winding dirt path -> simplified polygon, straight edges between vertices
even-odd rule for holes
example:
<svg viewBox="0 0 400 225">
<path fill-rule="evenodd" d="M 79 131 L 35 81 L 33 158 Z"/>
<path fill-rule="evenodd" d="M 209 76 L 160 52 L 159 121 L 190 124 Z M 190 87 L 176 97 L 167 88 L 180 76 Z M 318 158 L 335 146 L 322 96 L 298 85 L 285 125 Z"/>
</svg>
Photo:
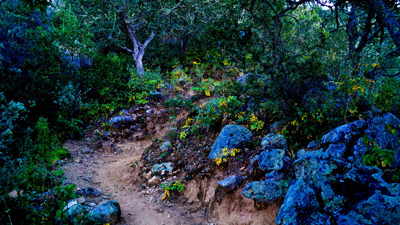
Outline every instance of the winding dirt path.
<svg viewBox="0 0 400 225">
<path fill-rule="evenodd" d="M 191 213 L 189 208 L 185 205 L 176 205 L 161 201 L 162 191 L 157 187 L 143 187 L 140 183 L 135 182 L 137 174 L 135 171 L 136 162 L 140 161 L 141 153 L 151 144 L 150 140 L 146 140 L 133 142 L 127 142 L 117 145 L 118 153 L 114 153 L 106 154 L 97 152 L 89 146 L 90 139 L 84 139 L 76 141 L 71 141 L 64 144 L 64 146 L 71 151 L 72 159 L 61 167 L 65 172 L 66 182 L 76 184 L 78 188 L 82 189 L 88 187 L 92 187 L 101 191 L 102 197 L 86 197 L 83 204 L 92 205 L 97 205 L 109 200 L 115 200 L 119 202 L 122 212 L 122 219 L 120 224 L 144 224 L 148 225 L 157 224 L 212 224 L 211 221 L 215 222 L 215 219 L 210 218 L 203 212 L 195 212 Z"/>
</svg>

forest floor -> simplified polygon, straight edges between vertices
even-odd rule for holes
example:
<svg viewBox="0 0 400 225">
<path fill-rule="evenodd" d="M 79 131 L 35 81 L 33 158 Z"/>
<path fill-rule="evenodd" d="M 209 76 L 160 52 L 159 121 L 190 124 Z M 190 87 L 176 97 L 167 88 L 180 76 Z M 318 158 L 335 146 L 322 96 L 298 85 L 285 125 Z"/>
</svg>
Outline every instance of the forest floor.
<svg viewBox="0 0 400 225">
<path fill-rule="evenodd" d="M 218 224 L 217 219 L 208 217 L 208 213 L 202 210 L 197 211 L 184 201 L 172 203 L 160 200 L 163 194 L 162 188 L 155 186 L 151 187 L 143 185 L 139 182 L 139 173 L 135 171 L 135 165 L 140 161 L 143 151 L 151 145 L 151 140 L 147 139 L 139 141 L 126 141 L 117 145 L 118 152 L 113 153 L 101 151 L 96 151 L 92 146 L 90 138 L 89 137 L 79 140 L 66 142 L 63 146 L 71 151 L 71 159 L 63 165 L 62 169 L 64 170 L 67 183 L 76 184 L 78 189 L 83 189 L 89 187 L 94 188 L 102 192 L 102 196 L 98 197 L 86 197 L 84 204 L 89 205 L 94 203 L 97 205 L 110 200 L 115 200 L 119 202 L 122 212 L 122 219 L 120 224 L 214 224 Z M 160 132 L 158 136 L 165 135 L 165 132 Z"/>
</svg>

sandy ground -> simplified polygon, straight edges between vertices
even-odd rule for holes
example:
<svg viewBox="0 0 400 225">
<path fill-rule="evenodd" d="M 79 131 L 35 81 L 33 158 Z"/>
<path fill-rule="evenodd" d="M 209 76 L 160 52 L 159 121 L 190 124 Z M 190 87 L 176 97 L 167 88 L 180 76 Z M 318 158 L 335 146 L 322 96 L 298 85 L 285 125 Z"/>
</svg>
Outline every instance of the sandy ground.
<svg viewBox="0 0 400 225">
<path fill-rule="evenodd" d="M 78 188 L 82 189 L 88 187 L 92 187 L 101 191 L 103 195 L 100 197 L 87 197 L 84 204 L 95 203 L 97 205 L 109 200 L 115 200 L 119 202 L 122 212 L 122 219 L 120 224 L 211 224 L 217 221 L 209 217 L 203 211 L 192 212 L 190 205 L 178 205 L 169 203 L 161 200 L 163 194 L 159 187 L 147 187 L 143 188 L 139 182 L 135 182 L 137 174 L 135 171 L 136 164 L 140 159 L 142 151 L 152 143 L 148 140 L 121 143 L 116 148 L 121 150 L 117 153 L 108 153 L 98 152 L 91 148 L 89 144 L 89 140 L 82 139 L 77 141 L 71 141 L 64 144 L 64 147 L 70 150 L 72 157 L 68 163 L 64 164 L 62 168 L 65 172 L 66 182 L 76 184 Z"/>
</svg>

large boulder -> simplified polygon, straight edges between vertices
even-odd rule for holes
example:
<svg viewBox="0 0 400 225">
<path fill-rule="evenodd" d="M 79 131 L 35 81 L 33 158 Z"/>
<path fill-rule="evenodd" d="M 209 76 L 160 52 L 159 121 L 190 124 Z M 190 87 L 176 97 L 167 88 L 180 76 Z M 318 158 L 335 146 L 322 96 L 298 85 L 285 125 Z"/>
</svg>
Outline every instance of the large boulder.
<svg viewBox="0 0 400 225">
<path fill-rule="evenodd" d="M 261 145 L 263 149 L 264 150 L 270 148 L 287 149 L 287 145 L 286 140 L 283 135 L 278 134 L 270 133 L 262 139 Z"/>
<path fill-rule="evenodd" d="M 121 211 L 119 203 L 116 201 L 108 201 L 98 206 L 88 213 L 86 217 L 89 222 L 89 223 L 100 224 L 115 224 L 120 220 L 121 216 Z"/>
<path fill-rule="evenodd" d="M 284 194 L 286 190 L 285 186 L 280 183 L 281 182 L 271 180 L 267 180 L 265 181 L 259 181 L 251 182 L 245 186 L 245 187 L 242 192 L 243 196 L 260 202 L 269 203 L 274 201 L 284 196 Z"/>
<path fill-rule="evenodd" d="M 208 157 L 209 159 L 213 159 L 221 157 L 224 148 L 232 149 L 233 148 L 238 148 L 242 146 L 245 142 L 250 140 L 252 136 L 252 132 L 248 129 L 242 126 L 238 125 L 226 125 L 222 130 L 215 141 L 211 151 Z"/>
<path fill-rule="evenodd" d="M 284 163 L 283 157 L 284 159 L 285 150 L 281 149 L 272 149 L 261 152 L 258 159 L 259 168 L 264 171 L 279 170 L 283 167 Z"/>
<path fill-rule="evenodd" d="M 360 134 L 360 130 L 361 130 L 367 126 L 367 122 L 363 120 L 359 120 L 351 123 L 340 126 L 332 130 L 327 134 L 322 137 L 321 141 L 323 144 L 330 143 L 334 143 L 343 142 L 350 139 L 352 136 Z"/>
<path fill-rule="evenodd" d="M 297 180 L 295 184 L 291 185 L 286 195 L 283 203 L 280 209 L 276 220 L 276 224 L 280 225 L 284 225 L 288 224 L 292 225 L 313 224 L 329 224 L 329 217 L 326 215 L 318 212 L 320 205 L 317 199 L 317 196 L 314 190 L 308 186 L 308 184 L 302 179 Z"/>
</svg>

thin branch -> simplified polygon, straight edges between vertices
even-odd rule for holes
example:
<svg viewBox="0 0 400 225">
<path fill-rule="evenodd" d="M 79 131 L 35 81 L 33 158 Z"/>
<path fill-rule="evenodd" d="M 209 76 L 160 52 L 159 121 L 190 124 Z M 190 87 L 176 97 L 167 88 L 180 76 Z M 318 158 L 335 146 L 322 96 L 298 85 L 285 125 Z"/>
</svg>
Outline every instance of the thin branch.
<svg viewBox="0 0 400 225">
<path fill-rule="evenodd" d="M 129 52 L 129 53 L 133 53 L 133 50 L 130 49 L 125 47 L 119 46 L 121 48 Z"/>
</svg>

